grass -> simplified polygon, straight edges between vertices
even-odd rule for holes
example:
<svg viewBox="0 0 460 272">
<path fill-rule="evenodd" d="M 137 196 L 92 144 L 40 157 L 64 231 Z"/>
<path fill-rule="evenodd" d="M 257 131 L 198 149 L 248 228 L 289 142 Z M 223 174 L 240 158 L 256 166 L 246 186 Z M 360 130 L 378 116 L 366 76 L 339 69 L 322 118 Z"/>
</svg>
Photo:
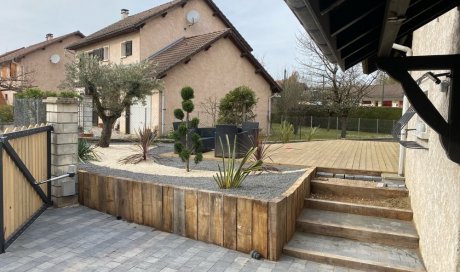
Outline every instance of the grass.
<svg viewBox="0 0 460 272">
<path fill-rule="evenodd" d="M 369 132 L 347 131 L 346 139 L 363 139 L 382 138 L 386 137 L 387 138 L 391 138 L 391 134 L 373 133 Z M 321 128 L 318 128 L 314 135 L 312 136 L 312 140 L 318 140 L 339 139 L 341 131 L 340 130 L 332 129 L 329 130 Z M 297 135 L 294 135 L 290 140 L 308 140 L 309 135 L 310 127 L 302 126 L 299 130 Z M 271 133 L 270 140 L 276 141 L 280 140 L 281 129 L 281 125 L 279 123 L 275 123 L 271 125 Z"/>
</svg>

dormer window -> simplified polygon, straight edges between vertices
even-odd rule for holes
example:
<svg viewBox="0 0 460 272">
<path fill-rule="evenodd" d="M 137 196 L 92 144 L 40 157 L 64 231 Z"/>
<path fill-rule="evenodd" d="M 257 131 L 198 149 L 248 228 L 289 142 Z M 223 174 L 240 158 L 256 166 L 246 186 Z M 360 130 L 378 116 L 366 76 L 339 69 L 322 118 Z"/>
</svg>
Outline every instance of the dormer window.
<svg viewBox="0 0 460 272">
<path fill-rule="evenodd" d="M 123 57 L 127 57 L 132 55 L 132 41 L 126 41 L 121 44 L 121 56 Z"/>
</svg>

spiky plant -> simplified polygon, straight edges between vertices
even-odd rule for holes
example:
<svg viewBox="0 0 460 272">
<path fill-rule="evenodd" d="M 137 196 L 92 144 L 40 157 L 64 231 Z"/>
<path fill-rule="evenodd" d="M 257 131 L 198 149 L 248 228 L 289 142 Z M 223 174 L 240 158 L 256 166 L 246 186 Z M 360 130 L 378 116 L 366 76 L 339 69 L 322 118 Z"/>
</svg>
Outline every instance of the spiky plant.
<svg viewBox="0 0 460 272">
<path fill-rule="evenodd" d="M 79 161 L 83 163 L 86 163 L 92 161 L 99 161 L 100 158 L 95 149 L 96 147 L 87 141 L 83 139 L 79 139 L 78 142 L 78 153 Z"/>
<path fill-rule="evenodd" d="M 227 189 L 236 188 L 240 187 L 243 182 L 246 178 L 251 172 L 260 170 L 263 163 L 264 162 L 260 161 L 250 162 L 246 168 L 245 166 L 249 161 L 256 151 L 254 147 L 248 150 L 247 152 L 238 164 L 236 157 L 237 144 L 236 143 L 236 137 L 231 147 L 230 141 L 228 135 L 226 135 L 226 140 L 229 158 L 225 159 L 225 156 L 222 157 L 222 168 L 218 164 L 218 173 L 213 177 L 219 188 L 223 189 Z M 221 138 L 219 138 L 220 144 L 223 151 L 224 147 Z"/>
<path fill-rule="evenodd" d="M 137 140 L 137 146 L 140 151 L 140 153 L 134 154 L 126 157 L 118 161 L 121 163 L 125 164 L 129 164 L 127 163 L 135 164 L 147 160 L 147 157 L 148 151 L 150 147 L 154 142 L 158 135 L 157 130 L 155 129 L 153 130 L 149 128 L 143 127 L 145 128 L 140 128 L 136 130 Z"/>
<path fill-rule="evenodd" d="M 251 161 L 254 162 L 260 161 L 262 162 L 261 171 L 274 171 L 278 172 L 280 170 L 279 169 L 273 166 L 266 164 L 268 160 L 272 162 L 271 154 L 275 151 L 281 147 L 279 147 L 275 148 L 260 137 L 257 137 L 255 141 L 255 151 L 251 157 Z"/>
<path fill-rule="evenodd" d="M 286 143 L 290 141 L 291 138 L 294 134 L 294 128 L 292 124 L 286 121 L 284 121 L 281 123 L 280 130 L 280 140 L 282 143 Z"/>
</svg>

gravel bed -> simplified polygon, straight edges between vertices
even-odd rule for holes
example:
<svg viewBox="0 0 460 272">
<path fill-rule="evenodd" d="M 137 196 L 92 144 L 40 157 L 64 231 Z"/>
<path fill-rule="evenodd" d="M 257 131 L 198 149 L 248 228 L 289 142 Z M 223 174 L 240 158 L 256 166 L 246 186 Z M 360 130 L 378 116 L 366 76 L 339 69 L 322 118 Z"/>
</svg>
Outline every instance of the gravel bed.
<svg viewBox="0 0 460 272">
<path fill-rule="evenodd" d="M 173 144 L 166 144 L 162 143 L 157 145 L 157 147 L 150 150 L 149 155 L 154 158 L 157 163 L 168 166 L 173 167 L 184 169 L 184 164 L 179 157 L 169 158 L 171 157 L 162 157 L 161 154 L 173 152 Z M 220 159 L 204 160 L 198 164 L 194 164 L 193 156 L 190 165 L 191 171 L 195 170 L 216 171 L 218 170 L 218 165 L 222 166 L 222 160 Z M 271 165 L 281 171 L 294 171 L 299 170 L 304 168 L 294 166 L 280 165 Z"/>
<path fill-rule="evenodd" d="M 252 197 L 259 199 L 268 200 L 275 198 L 283 194 L 305 171 L 300 168 L 296 168 L 283 166 L 277 166 L 280 170 L 289 172 L 275 172 L 258 174 L 250 174 L 243 183 L 240 188 L 223 190 L 218 188 L 213 178 L 207 177 L 184 177 L 170 176 L 162 174 L 148 174 L 131 172 L 110 167 L 99 166 L 90 163 L 78 165 L 79 170 L 82 170 L 103 175 L 134 179 L 137 180 L 171 185 L 208 190 L 213 191 L 236 195 Z M 167 165 L 172 167 L 183 168 L 183 163 L 177 158 L 164 158 L 158 157 L 161 153 L 172 152 L 172 145 L 162 144 L 159 147 L 152 150 L 150 155 L 155 156 L 158 163 Z M 206 160 L 196 165 L 193 164 L 194 169 L 209 170 L 216 171 L 219 161 L 210 160 Z"/>
</svg>

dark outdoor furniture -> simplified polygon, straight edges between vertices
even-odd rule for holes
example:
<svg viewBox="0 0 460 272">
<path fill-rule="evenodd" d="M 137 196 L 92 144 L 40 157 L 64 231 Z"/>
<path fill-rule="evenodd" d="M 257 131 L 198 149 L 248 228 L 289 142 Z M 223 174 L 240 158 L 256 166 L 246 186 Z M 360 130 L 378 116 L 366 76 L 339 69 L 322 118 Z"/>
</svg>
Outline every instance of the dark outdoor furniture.
<svg viewBox="0 0 460 272">
<path fill-rule="evenodd" d="M 243 157 L 249 149 L 256 146 L 258 135 L 258 122 L 256 127 L 255 123 L 245 125 L 245 131 L 243 128 L 239 128 L 235 125 L 216 125 L 215 151 L 215 157 L 229 157 L 227 143 L 226 139 L 226 135 L 228 135 L 229 141 L 232 148 L 236 136 L 236 157 L 239 158 Z M 222 141 L 222 147 L 220 141 Z"/>
<path fill-rule="evenodd" d="M 201 152 L 207 152 L 212 150 L 215 149 L 215 142 L 216 128 L 197 128 L 196 133 L 200 135 L 201 142 L 202 142 L 201 146 L 199 150 Z"/>
</svg>

